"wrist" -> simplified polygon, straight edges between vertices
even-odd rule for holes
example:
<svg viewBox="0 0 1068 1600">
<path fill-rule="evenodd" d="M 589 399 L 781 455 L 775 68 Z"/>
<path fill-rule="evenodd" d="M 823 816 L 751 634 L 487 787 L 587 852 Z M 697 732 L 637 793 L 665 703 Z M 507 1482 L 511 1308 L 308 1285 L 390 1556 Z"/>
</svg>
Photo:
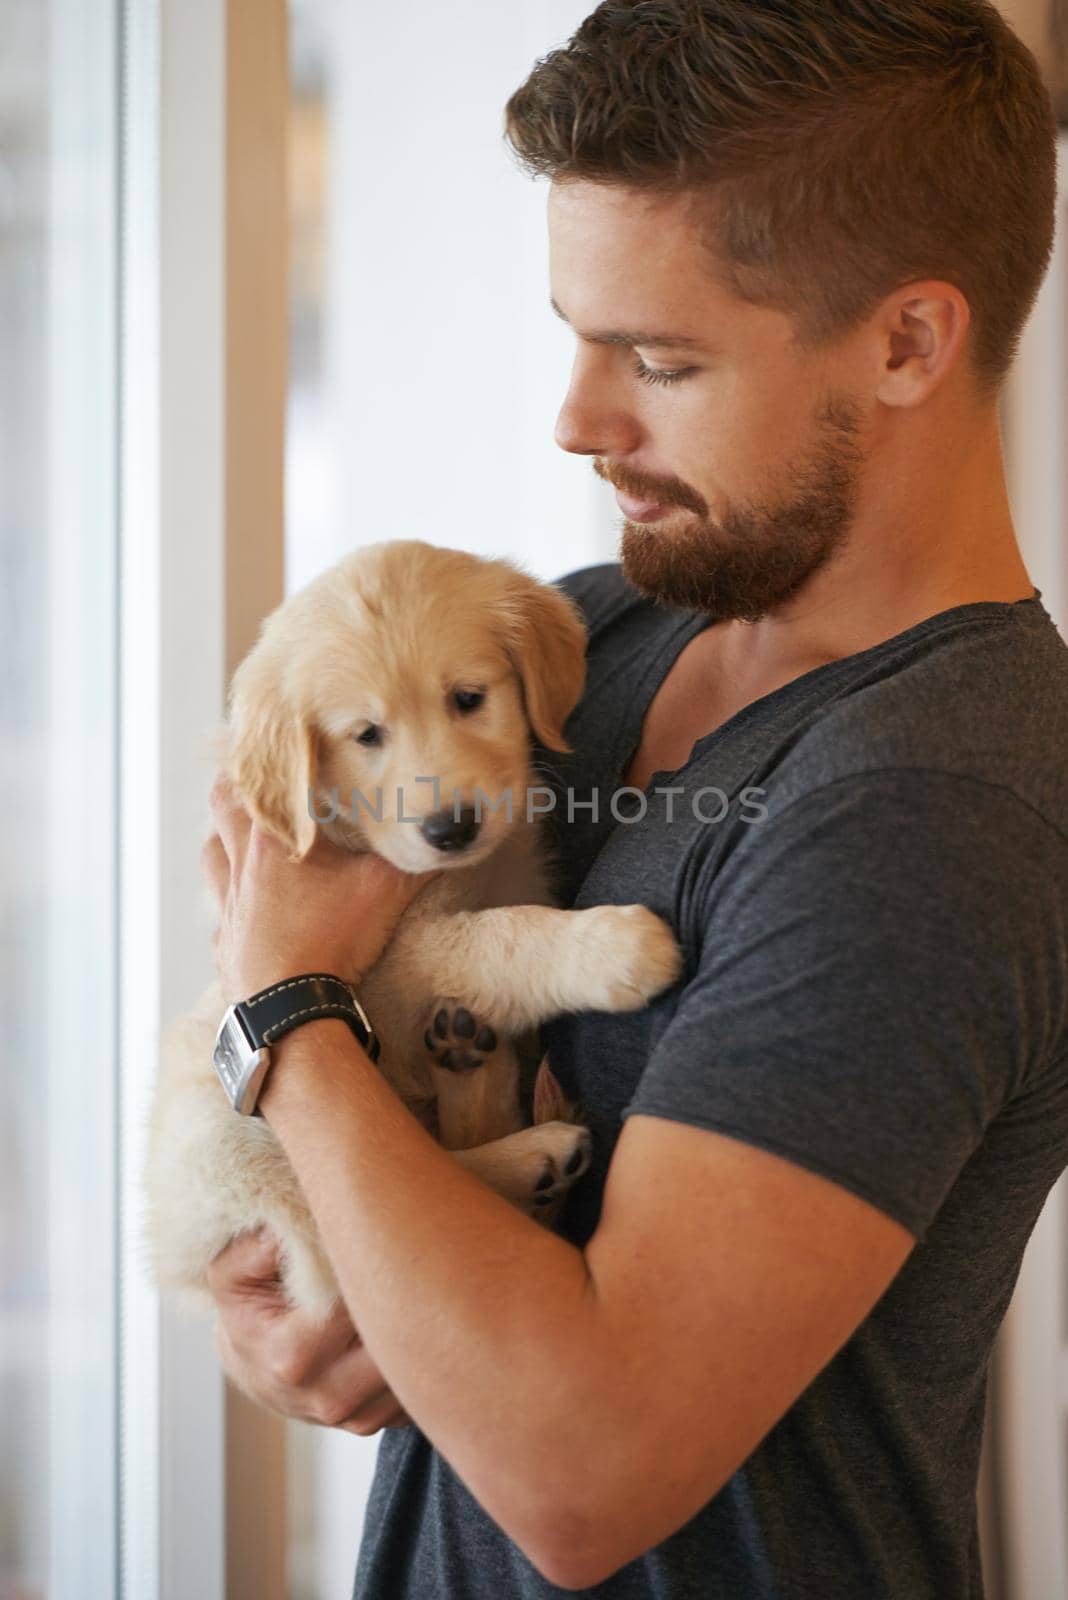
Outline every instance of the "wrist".
<svg viewBox="0 0 1068 1600">
<path fill-rule="evenodd" d="M 330 1084 L 336 1072 L 351 1072 L 354 1058 L 373 1066 L 371 1059 L 347 1023 L 337 1017 L 324 1017 L 311 1020 L 279 1039 L 272 1048 L 272 1062 L 258 1100 L 258 1108 L 269 1122 L 273 1113 L 283 1112 L 287 1103 L 294 1098 L 306 1103 L 310 1088 L 326 1102 L 331 1099 Z"/>
<path fill-rule="evenodd" d="M 300 972 L 268 986 L 229 1006 L 220 1024 L 213 1053 L 213 1063 L 234 1109 L 244 1115 L 255 1115 L 267 1081 L 273 1078 L 287 1039 L 331 1020 L 341 1024 L 372 1063 L 378 1059 L 380 1045 L 371 1023 L 351 985 L 334 973 Z M 289 1048 L 287 1059 L 298 1053 Z"/>
</svg>

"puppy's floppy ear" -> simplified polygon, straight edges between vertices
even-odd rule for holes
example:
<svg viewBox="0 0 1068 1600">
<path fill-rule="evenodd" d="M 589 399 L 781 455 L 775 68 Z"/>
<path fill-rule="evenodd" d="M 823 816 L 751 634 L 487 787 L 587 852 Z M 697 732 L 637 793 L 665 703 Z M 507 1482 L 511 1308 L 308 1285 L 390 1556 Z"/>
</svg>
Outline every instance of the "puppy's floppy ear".
<svg viewBox="0 0 1068 1600">
<path fill-rule="evenodd" d="M 316 782 L 316 740 L 313 728 L 289 703 L 276 674 L 266 672 L 255 648 L 235 672 L 230 698 L 229 741 L 230 775 L 256 821 L 284 843 L 293 861 L 303 859 L 316 839 L 316 824 L 309 807 L 309 791 Z"/>
<path fill-rule="evenodd" d="M 580 698 L 585 680 L 586 627 L 578 608 L 561 590 L 520 573 L 509 595 L 509 651 L 521 681 L 527 718 L 535 735 L 544 747 L 567 754 L 570 748 L 563 736 L 563 725 Z"/>
</svg>

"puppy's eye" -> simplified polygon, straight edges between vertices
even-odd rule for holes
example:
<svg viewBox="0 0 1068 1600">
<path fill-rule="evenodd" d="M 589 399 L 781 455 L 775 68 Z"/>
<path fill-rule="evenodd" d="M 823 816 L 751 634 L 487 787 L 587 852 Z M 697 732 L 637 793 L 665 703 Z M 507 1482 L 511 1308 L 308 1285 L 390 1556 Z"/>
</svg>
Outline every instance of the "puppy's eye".
<svg viewBox="0 0 1068 1600">
<path fill-rule="evenodd" d="M 481 706 L 485 698 L 485 690 L 459 690 L 454 693 L 453 699 L 458 709 L 463 713 L 469 713 Z"/>
<path fill-rule="evenodd" d="M 380 742 L 381 731 L 378 725 L 370 725 L 359 734 L 354 736 L 355 740 L 362 745 L 367 746 L 377 746 Z"/>
</svg>

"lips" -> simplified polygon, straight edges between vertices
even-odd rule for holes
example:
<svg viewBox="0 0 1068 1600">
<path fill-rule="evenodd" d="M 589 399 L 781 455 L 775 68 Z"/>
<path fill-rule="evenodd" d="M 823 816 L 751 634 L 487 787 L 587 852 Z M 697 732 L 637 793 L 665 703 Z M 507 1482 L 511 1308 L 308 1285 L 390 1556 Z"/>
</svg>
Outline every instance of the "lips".
<svg viewBox="0 0 1068 1600">
<path fill-rule="evenodd" d="M 619 508 L 628 520 L 641 523 L 655 522 L 667 514 L 672 508 L 659 503 L 632 499 L 616 489 L 616 497 Z"/>
</svg>

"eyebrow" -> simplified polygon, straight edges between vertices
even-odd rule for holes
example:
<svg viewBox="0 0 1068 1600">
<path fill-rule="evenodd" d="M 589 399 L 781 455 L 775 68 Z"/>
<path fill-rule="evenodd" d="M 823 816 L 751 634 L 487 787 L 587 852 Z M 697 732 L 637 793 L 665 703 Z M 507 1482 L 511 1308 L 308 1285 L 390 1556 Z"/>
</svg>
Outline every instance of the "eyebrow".
<svg viewBox="0 0 1068 1600">
<path fill-rule="evenodd" d="M 597 344 L 618 345 L 630 348 L 637 347 L 705 351 L 709 347 L 697 339 L 667 332 L 637 332 L 604 331 L 580 336 L 587 342 Z M 569 320 L 554 298 L 550 296 L 550 305 L 555 315 L 570 326 Z"/>
</svg>

